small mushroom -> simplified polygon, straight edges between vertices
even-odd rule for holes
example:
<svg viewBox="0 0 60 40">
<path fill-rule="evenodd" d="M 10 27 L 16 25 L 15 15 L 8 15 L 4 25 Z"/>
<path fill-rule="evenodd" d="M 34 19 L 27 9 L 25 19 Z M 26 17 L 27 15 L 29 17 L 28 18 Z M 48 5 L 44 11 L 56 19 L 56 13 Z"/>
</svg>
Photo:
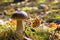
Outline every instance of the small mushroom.
<svg viewBox="0 0 60 40">
<path fill-rule="evenodd" d="M 1 18 L 5 18 L 5 17 L 7 14 L 7 10 L 4 10 L 2 14 Z"/>
<path fill-rule="evenodd" d="M 11 18 L 16 20 L 17 22 L 17 24 L 16 33 L 21 34 L 23 35 L 24 27 L 23 28 L 23 23 L 24 19 L 27 19 L 28 17 L 27 13 L 23 11 L 18 12 L 20 11 L 16 12 L 12 15 L 12 17 Z M 21 40 L 22 40 L 23 37 L 21 35 Z"/>
<path fill-rule="evenodd" d="M 55 31 L 60 31 L 60 26 L 56 28 Z"/>
</svg>

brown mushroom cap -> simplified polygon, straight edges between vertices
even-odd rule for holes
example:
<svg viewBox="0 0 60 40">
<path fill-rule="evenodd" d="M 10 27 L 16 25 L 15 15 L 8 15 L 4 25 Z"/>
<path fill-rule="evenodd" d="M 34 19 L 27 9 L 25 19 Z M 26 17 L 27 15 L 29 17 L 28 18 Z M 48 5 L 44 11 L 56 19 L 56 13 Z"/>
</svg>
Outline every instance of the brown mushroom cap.
<svg viewBox="0 0 60 40">
<path fill-rule="evenodd" d="M 28 18 L 28 16 L 26 12 L 22 11 L 18 12 L 15 12 L 12 16 L 11 18 L 14 19 L 24 19 Z"/>
</svg>

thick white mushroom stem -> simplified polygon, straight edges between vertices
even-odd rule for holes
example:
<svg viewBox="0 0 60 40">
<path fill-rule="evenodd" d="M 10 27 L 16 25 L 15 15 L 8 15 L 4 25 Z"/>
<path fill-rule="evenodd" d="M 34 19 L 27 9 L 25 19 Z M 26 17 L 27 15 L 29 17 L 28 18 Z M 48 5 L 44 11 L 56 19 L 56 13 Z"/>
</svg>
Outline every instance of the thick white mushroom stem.
<svg viewBox="0 0 60 40">
<path fill-rule="evenodd" d="M 17 20 L 17 27 L 16 31 L 19 33 L 22 33 L 23 31 L 23 21 L 21 20 Z"/>
<path fill-rule="evenodd" d="M 23 40 L 23 30 L 24 32 L 23 27 L 23 21 L 21 20 L 17 20 L 17 27 L 16 31 L 19 35 L 20 36 L 20 40 Z"/>
</svg>

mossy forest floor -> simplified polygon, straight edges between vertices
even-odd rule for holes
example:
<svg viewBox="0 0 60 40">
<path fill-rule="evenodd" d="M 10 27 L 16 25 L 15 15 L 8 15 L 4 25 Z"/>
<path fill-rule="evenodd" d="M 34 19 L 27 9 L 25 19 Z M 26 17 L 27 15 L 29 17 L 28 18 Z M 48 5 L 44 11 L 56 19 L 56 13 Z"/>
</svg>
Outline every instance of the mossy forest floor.
<svg viewBox="0 0 60 40">
<path fill-rule="evenodd" d="M 16 20 L 11 19 L 11 16 L 15 13 L 13 12 L 19 11 L 19 9 L 23 10 L 24 11 L 28 14 L 29 18 L 28 19 L 24 21 L 24 25 L 25 29 L 23 33 L 24 37 L 28 37 L 25 39 L 30 38 L 27 40 L 60 40 L 60 1 L 58 0 L 57 2 L 55 1 L 51 1 L 53 2 L 47 1 L 49 2 L 42 0 L 38 0 L 34 1 L 26 2 L 22 1 L 24 2 L 12 3 L 8 4 L 7 2 L 7 5 L 1 5 L 0 10 L 1 8 L 0 13 L 0 40 L 19 40 L 20 39 L 19 36 L 20 35 L 22 34 L 17 35 L 16 33 L 15 35 L 16 29 L 16 24 L 17 26 Z M 59 30 L 57 29 L 59 26 Z M 55 31 L 56 29 L 56 33 Z M 44 6 L 41 6 L 42 5 Z M 54 32 L 55 32 L 55 33 L 54 34 Z"/>
</svg>

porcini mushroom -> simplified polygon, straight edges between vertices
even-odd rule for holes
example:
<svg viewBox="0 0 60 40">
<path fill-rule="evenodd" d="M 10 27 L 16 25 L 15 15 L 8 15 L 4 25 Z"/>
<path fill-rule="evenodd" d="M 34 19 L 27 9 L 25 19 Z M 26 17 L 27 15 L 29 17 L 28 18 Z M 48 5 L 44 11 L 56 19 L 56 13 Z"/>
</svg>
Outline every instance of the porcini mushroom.
<svg viewBox="0 0 60 40">
<path fill-rule="evenodd" d="M 18 12 L 15 12 L 12 16 L 11 18 L 17 20 L 17 24 L 16 33 L 24 35 L 23 34 L 24 28 L 23 25 L 24 18 L 25 20 L 28 16 L 26 12 L 22 11 Z M 23 40 L 23 37 L 21 37 L 21 40 Z"/>
</svg>

